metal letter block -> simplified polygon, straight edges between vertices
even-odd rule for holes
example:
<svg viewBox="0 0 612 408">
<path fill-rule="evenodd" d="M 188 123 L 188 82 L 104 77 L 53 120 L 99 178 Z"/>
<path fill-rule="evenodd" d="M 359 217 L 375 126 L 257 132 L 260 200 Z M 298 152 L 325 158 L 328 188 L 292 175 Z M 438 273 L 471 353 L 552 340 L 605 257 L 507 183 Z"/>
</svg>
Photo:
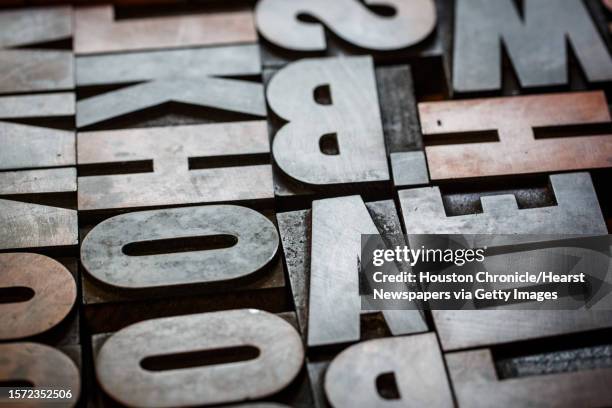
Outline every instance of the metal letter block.
<svg viewBox="0 0 612 408">
<path fill-rule="evenodd" d="M 441 134 L 455 134 L 458 139 L 462 133 L 496 131 L 500 141 L 462 144 L 427 146 L 425 150 L 432 180 L 441 180 L 560 171 L 610 167 L 612 162 L 612 134 L 571 137 L 536 138 L 538 129 L 557 128 L 562 132 L 565 126 L 568 130 L 576 125 L 603 124 L 612 122 L 604 92 L 584 92 L 468 100 L 427 103 L 419 104 L 419 111 L 424 135 L 434 139 Z"/>
<path fill-rule="evenodd" d="M 446 215 L 439 187 L 431 187 L 401 190 L 399 196 L 407 234 L 586 234 L 607 234 L 606 228 L 589 173 L 569 173 L 550 176 L 550 180 L 557 202 L 556 206 L 538 208 L 518 209 L 515 197 L 510 195 L 488 196 L 481 198 L 483 213 L 448 217 Z"/>
<path fill-rule="evenodd" d="M 98 6 L 76 7 L 75 12 L 75 41 L 74 46 L 76 54 L 88 54 L 118 52 L 139 50 L 218 45 L 237 43 L 255 43 L 257 39 L 252 12 L 246 9 L 223 12 L 205 13 L 192 15 L 143 18 L 115 21 L 113 5 L 96 5 Z"/>
<path fill-rule="evenodd" d="M 407 234 L 602 234 L 607 234 L 607 229 L 588 173 L 570 173 L 550 176 L 551 183 L 558 205 L 550 207 L 518 209 L 514 196 L 505 195 L 482 197 L 483 214 L 477 214 L 447 217 L 438 187 L 401 190 L 399 196 Z M 453 350 L 591 330 L 612 326 L 612 312 L 575 310 L 567 311 L 539 310 L 445 310 L 432 312 L 443 350 Z"/>
<path fill-rule="evenodd" d="M 272 168 L 269 164 L 248 165 L 249 159 L 264 163 L 269 161 L 269 144 L 266 123 L 261 121 L 231 123 L 106 131 L 85 132 L 78 135 L 78 161 L 80 166 L 95 165 L 112 170 L 114 163 L 153 161 L 153 171 L 148 173 L 106 175 L 79 177 L 78 204 L 80 210 L 100 210 L 137 208 L 172 205 L 237 201 L 269 200 L 273 198 Z M 201 159 L 203 163 L 224 157 L 234 159 L 239 164 L 242 159 L 248 164 L 237 167 L 222 163 L 201 169 L 189 159 Z"/>
<path fill-rule="evenodd" d="M 0 249 L 15 249 L 45 247 L 58 247 L 72 246 L 78 244 L 77 229 L 77 213 L 73 210 L 44 205 L 0 199 Z M 74 132 L 5 122 L 0 122 L 0 170 L 29 169 L 40 167 L 57 167 L 74 165 L 76 161 Z M 0 172 L 0 195 L 16 200 L 21 196 L 30 196 L 28 202 L 42 194 L 76 192 L 76 168 L 58 168 L 56 169 L 26 170 L 10 172 Z M 70 93 L 0 97 L 0 119 L 18 119 L 40 117 L 67 116 L 74 114 L 74 95 Z"/>
<path fill-rule="evenodd" d="M 325 394 L 333 407 L 396 407 L 400 406 L 431 407 L 454 407 L 453 400 L 443 361 L 435 333 L 378 339 L 356 344 L 342 351 L 330 364 L 325 374 Z M 376 385 L 380 375 L 393 374 L 399 393 L 400 399 L 383 398 L 377 390 Z"/>
<path fill-rule="evenodd" d="M 17 119 L 47 117 L 75 116 L 75 97 L 73 92 L 64 92 L 62 93 L 51 93 L 32 95 L 4 96 L 0 97 L 0 119 Z"/>
<path fill-rule="evenodd" d="M 257 75 L 261 73 L 259 51 L 256 45 L 238 45 L 234 46 L 163 51 L 154 51 L 79 57 L 77 61 L 77 83 L 79 87 L 116 84 L 132 84 L 123 88 L 87 98 L 77 102 L 77 127 L 81 128 L 105 121 L 172 101 L 265 117 L 266 110 L 262 84 L 242 80 L 222 78 L 227 77 Z"/>
<path fill-rule="evenodd" d="M 313 201 L 311 230 L 310 211 L 299 211 L 278 214 L 279 226 L 298 319 L 303 336 L 307 335 L 309 346 L 319 346 L 358 341 L 360 337 L 360 315 L 372 313 L 377 311 L 362 311 L 359 294 L 358 261 L 361 245 L 360 234 L 381 234 L 386 237 L 402 233 L 393 202 L 386 201 L 364 204 L 359 196 Z M 424 318 L 418 311 L 390 310 L 382 312 L 391 333 L 395 335 L 421 332 L 428 330 Z"/>
<path fill-rule="evenodd" d="M 521 406 L 538 407 L 546 407 L 607 406 L 612 405 L 612 390 L 609 385 L 612 381 L 612 369 L 600 369 L 516 378 L 500 380 L 496 371 L 491 351 L 487 349 L 446 354 L 446 360 L 453 387 L 459 406 L 472 407 L 517 407 Z"/>
<path fill-rule="evenodd" d="M 33 45 L 62 40 L 68 40 L 72 34 L 72 11 L 71 7 L 58 6 L 4 11 L 0 12 L 0 26 L 3 30 L 0 34 L 0 71 L 2 75 L 0 82 L 0 93 L 10 93 L 36 91 L 46 91 L 72 89 L 74 85 L 73 56 L 71 51 L 38 49 L 32 48 Z M 27 45 L 29 49 L 16 49 Z"/>
<path fill-rule="evenodd" d="M 436 12 L 433 0 L 390 0 L 385 3 L 395 10 L 394 17 L 381 17 L 372 12 L 364 5 L 352 0 L 341 0 L 330 3 L 324 0 L 306 1 L 271 0 L 260 0 L 257 4 L 255 12 L 257 27 L 262 36 L 275 45 L 292 50 L 305 51 L 319 51 L 327 49 L 324 28 L 319 23 L 303 22 L 297 17 L 301 14 L 306 14 L 323 23 L 342 39 L 362 48 L 374 50 L 398 50 L 414 45 L 425 39 L 434 29 L 436 21 Z M 367 5 L 376 1 L 366 1 Z"/>
<path fill-rule="evenodd" d="M 275 225 L 263 215 L 249 208 L 229 205 L 214 205 L 128 213 L 111 218 L 97 225 L 84 239 L 81 249 L 81 260 L 87 271 L 98 280 L 114 287 L 136 289 L 222 282 L 246 277 L 268 265 L 276 255 L 279 240 Z M 233 245 L 226 248 L 159 255 L 130 256 L 125 253 L 126 247 L 137 243 L 193 237 L 215 237 L 233 236 Z"/>
<path fill-rule="evenodd" d="M 279 238 L 271 214 L 262 214 L 248 208 L 229 205 L 212 205 L 127 213 L 110 218 L 95 226 L 86 236 L 81 247 L 81 261 L 86 271 L 82 276 L 84 312 L 92 332 L 112 331 L 144 319 L 240 307 L 255 307 L 276 312 L 289 309 L 286 299 L 284 273 L 281 259 L 277 255 Z"/>
<path fill-rule="evenodd" d="M 0 170 L 23 169 L 42 167 L 49 167 L 72 166 L 76 164 L 75 157 L 75 135 L 73 131 L 61 130 L 4 122 L 0 122 L 0 144 L 2 148 L 0 152 Z"/>
<path fill-rule="evenodd" d="M 78 245 L 77 222 L 77 212 L 73 210 L 43 205 L 0 199 L 0 249 L 15 249 L 61 247 Z"/>
<path fill-rule="evenodd" d="M 0 122 L 0 166 L 0 170 L 27 169 L 42 167 L 49 167 L 70 166 L 76 164 L 75 143 L 75 134 L 71 131 L 47 128 L 7 122 Z M 75 98 L 73 93 L 49 93 L 49 94 L 15 96 L 8 96 L 0 97 L 0 119 L 21 119 L 62 117 L 73 116 L 75 112 Z"/>
<path fill-rule="evenodd" d="M 566 41 L 570 42 L 584 72 L 590 82 L 612 81 L 612 59 L 582 0 L 524 0 L 522 18 L 512 0 L 457 0 L 456 7 L 453 70 L 453 87 L 456 92 L 469 92 L 499 90 L 501 86 L 501 49 L 502 41 L 507 51 L 522 87 L 527 88 L 568 84 L 567 66 L 568 62 Z"/>
<path fill-rule="evenodd" d="M 60 403 L 67 407 L 75 406 L 80 394 L 81 383 L 79 370 L 71 358 L 57 349 L 42 344 L 25 342 L 11 343 L 0 344 L 0 383 L 22 382 L 26 381 L 32 383 L 36 388 L 62 390 L 71 390 L 72 399 L 58 401 L 57 399 L 51 404 L 47 401 L 39 406 L 48 406 Z M 9 399 L 5 397 L 0 399 L 0 404 L 15 406 L 15 399 Z"/>
<path fill-rule="evenodd" d="M 0 196 L 9 196 L 35 194 L 58 193 L 76 193 L 77 187 L 76 168 L 71 167 L 69 168 L 43 169 L 37 170 L 25 170 L 10 172 L 0 172 Z"/>
<path fill-rule="evenodd" d="M 128 327 L 116 333 L 105 342 L 96 358 L 96 371 L 98 380 L 106 392 L 119 401 L 129 406 L 172 407 L 215 404 L 237 402 L 265 397 L 283 389 L 291 382 L 301 369 L 304 356 L 302 342 L 296 330 L 281 318 L 266 312 L 252 309 L 241 309 L 228 311 L 189 315 L 144 321 Z M 216 352 L 236 353 L 236 349 L 247 349 L 252 352 L 238 361 L 209 363 L 194 364 L 186 359 L 183 364 L 177 363 L 177 355 L 189 353 Z M 173 364 L 165 368 L 160 360 L 164 357 Z M 159 362 L 156 368 L 155 359 Z"/>
<path fill-rule="evenodd" d="M 291 64 L 277 73 L 269 83 L 267 91 L 268 102 L 276 114 L 289 122 L 276 133 L 273 143 L 273 153 L 275 161 L 281 170 L 294 181 L 312 186 L 332 185 L 342 183 L 359 183 L 389 180 L 389 176 L 372 60 L 368 57 L 349 57 L 302 60 Z M 321 86 L 329 86 L 332 102 L 329 106 L 316 102 L 314 91 Z M 321 146 L 322 141 L 325 136 L 335 136 L 338 153 L 324 153 Z"/>
</svg>

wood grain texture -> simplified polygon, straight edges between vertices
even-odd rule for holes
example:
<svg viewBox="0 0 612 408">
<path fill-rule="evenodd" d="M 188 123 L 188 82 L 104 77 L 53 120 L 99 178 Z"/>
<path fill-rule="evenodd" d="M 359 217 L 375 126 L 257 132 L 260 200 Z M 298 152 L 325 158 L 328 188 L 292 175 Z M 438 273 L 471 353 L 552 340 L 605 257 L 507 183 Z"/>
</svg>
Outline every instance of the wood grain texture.
<svg viewBox="0 0 612 408">
<path fill-rule="evenodd" d="M 425 150 L 432 180 L 453 180 L 468 178 L 550 172 L 611 167 L 612 163 L 612 133 L 582 136 L 578 127 L 578 136 L 536 138 L 534 129 L 552 127 L 562 131 L 564 126 L 598 124 L 609 124 L 611 120 L 605 95 L 602 91 L 590 92 L 566 93 L 425 103 L 418 104 L 423 134 L 433 141 L 445 134 L 461 140 L 462 133 L 496 131 L 499 141 L 425 146 Z"/>
<path fill-rule="evenodd" d="M 75 8 L 75 29 L 74 50 L 77 55 L 159 49 L 169 49 L 183 47 L 221 45 L 241 43 L 255 43 L 257 39 L 252 12 L 247 9 L 187 15 L 115 20 L 113 5 L 97 5 Z"/>
</svg>

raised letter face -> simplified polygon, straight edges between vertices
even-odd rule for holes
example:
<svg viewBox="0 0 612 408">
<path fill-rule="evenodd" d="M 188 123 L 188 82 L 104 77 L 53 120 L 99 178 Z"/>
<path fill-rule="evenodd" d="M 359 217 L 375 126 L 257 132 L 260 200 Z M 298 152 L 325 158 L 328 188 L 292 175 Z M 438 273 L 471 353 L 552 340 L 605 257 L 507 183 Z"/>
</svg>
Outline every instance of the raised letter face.
<svg viewBox="0 0 612 408">
<path fill-rule="evenodd" d="M 260 0 L 257 4 L 255 13 L 258 30 L 264 38 L 273 44 L 290 50 L 303 51 L 320 51 L 326 49 L 325 31 L 321 23 L 304 22 L 299 19 L 299 15 L 308 15 L 321 22 L 342 39 L 361 48 L 380 51 L 402 49 L 416 44 L 424 39 L 433 31 L 436 21 L 436 12 L 433 0 L 365 0 L 366 5 L 354 0 L 338 0 L 331 2 L 323 0 L 296 1 L 290 0 Z M 393 8 L 395 13 L 392 17 L 382 17 L 368 10 L 366 6 L 382 5 Z"/>
<path fill-rule="evenodd" d="M 599 369 L 593 370 L 585 369 L 574 372 L 530 376 L 525 378 L 511 378 L 500 381 L 490 349 L 480 349 L 471 351 L 452 353 L 446 355 L 447 365 L 457 400 L 459 406 L 480 407 L 494 405 L 498 407 L 514 407 L 525 406 L 542 407 L 549 406 L 564 407 L 587 406 L 610 406 L 612 402 L 612 389 L 609 385 L 612 381 L 612 369 Z"/>
<path fill-rule="evenodd" d="M 79 177 L 79 210 L 95 210 L 137 208 L 157 206 L 237 201 L 253 201 L 273 199 L 272 170 L 269 161 L 269 143 L 265 121 L 244 122 L 106 131 L 87 132 L 78 134 L 78 157 L 80 166 L 98 167 L 103 169 L 95 175 Z M 122 163 L 135 164 L 152 161 L 153 169 L 146 172 L 126 170 L 124 174 L 113 174 L 113 170 Z M 232 160 L 239 163 L 241 159 L 248 163 L 243 166 L 232 166 L 228 164 Z"/>
<path fill-rule="evenodd" d="M 0 199 L 0 249 L 50 248 L 74 246 L 78 244 L 78 234 L 77 211 L 69 209 L 31 203 Z M 4 173 L 0 174 L 0 188 L 3 194 L 26 194 L 46 192 L 59 192 L 74 191 L 76 186 L 76 173 L 75 169 L 48 170 Z M 25 184 L 14 185 L 13 182 L 21 182 Z"/>
<path fill-rule="evenodd" d="M 39 91 L 65 90 L 74 88 L 73 56 L 71 51 L 39 48 L 33 48 L 38 44 L 70 39 L 72 35 L 72 7 L 59 7 L 44 7 L 32 9 L 10 10 L 0 12 L 0 26 L 3 30 L 0 34 L 0 70 L 2 77 L 0 84 L 0 93 L 9 93 Z M 29 47 L 25 49 L 18 49 L 25 46 Z"/>
<path fill-rule="evenodd" d="M 76 62 L 77 78 L 77 85 L 81 87 L 129 83 L 129 86 L 80 100 L 77 104 L 77 127 L 81 128 L 93 125 L 169 102 L 176 102 L 257 116 L 265 116 L 266 110 L 262 84 L 227 77 L 260 75 L 261 69 L 258 46 L 251 44 L 233 46 L 186 49 L 182 50 L 152 51 L 78 57 Z"/>
<path fill-rule="evenodd" d="M 324 386 L 326 395 L 333 407 L 378 407 L 423 406 L 441 408 L 454 406 L 442 357 L 435 334 L 429 333 L 420 335 L 378 339 L 359 343 L 344 350 L 330 364 L 325 374 Z M 380 380 L 383 375 L 392 375 L 400 398 L 383 398 L 377 389 Z"/>
<path fill-rule="evenodd" d="M 0 170 L 13 170 L 68 166 L 76 165 L 75 148 L 75 136 L 74 131 L 42 127 L 4 121 L 0 121 Z M 70 117 L 75 114 L 75 97 L 73 93 L 50 93 L 35 95 L 28 95 L 6 96 L 0 97 L 0 120 L 20 120 L 36 118 L 55 118 Z"/>
<path fill-rule="evenodd" d="M 88 272 L 98 280 L 115 287 L 141 289 L 169 286 L 220 282 L 244 277 L 263 268 L 275 257 L 279 241 L 275 226 L 266 217 L 255 211 L 244 207 L 225 205 L 219 205 L 136 212 L 116 216 L 97 225 L 85 238 L 81 250 L 81 260 Z M 136 254 L 130 255 L 129 247 L 144 242 L 166 241 L 183 238 L 220 237 L 231 237 L 234 244 L 226 248 L 150 255 Z"/>
<path fill-rule="evenodd" d="M 42 255 L 27 253 L 2 253 L 0 257 L 0 287 L 9 293 L 17 291 L 22 294 L 16 297 L 21 301 L 7 303 L 3 300 L 0 304 L 0 315 L 2 315 L 2 325 L 0 325 L 0 340 L 8 340 L 24 338 L 42 333 L 57 325 L 68 315 L 75 303 L 77 290 L 73 276 L 64 266 L 52 259 Z"/>
<path fill-rule="evenodd" d="M 580 125 L 610 124 L 611 120 L 604 92 L 583 92 L 554 94 L 425 103 L 419 104 L 419 112 L 424 136 L 434 139 L 439 135 L 455 134 L 459 142 L 463 132 L 497 132 L 498 141 L 428 146 L 425 150 L 432 180 L 444 180 L 587 169 L 610 167 L 612 162 L 612 134 L 588 136 L 580 133 Z M 575 133 L 578 128 L 578 136 L 564 136 L 563 131 L 568 130 Z"/>
<path fill-rule="evenodd" d="M 360 340 L 361 315 L 377 311 L 375 310 L 362 311 L 359 292 L 359 270 L 358 261 L 361 244 L 361 234 L 376 234 L 381 230 L 386 238 L 402 232 L 393 201 L 383 201 L 364 204 L 359 195 L 314 201 L 312 211 L 295 211 L 277 215 L 299 324 L 303 333 L 308 333 L 307 344 L 312 347 L 332 345 Z M 394 335 L 422 332 L 428 329 L 422 314 L 414 310 L 385 310 L 383 315 L 390 332 Z M 405 243 L 401 240 L 398 245 Z"/>
<path fill-rule="evenodd" d="M 347 183 L 385 181 L 389 179 L 389 175 L 372 61 L 370 57 L 348 57 L 302 60 L 291 64 L 277 73 L 268 84 L 267 95 L 269 105 L 276 114 L 289 122 L 278 131 L 273 142 L 273 153 L 275 161 L 283 172 L 299 182 L 314 186 Z M 323 86 L 329 87 L 332 104 L 320 104 L 314 97 L 316 89 Z M 334 154 L 324 153 L 322 148 L 327 138 L 335 138 L 338 151 Z"/>
<path fill-rule="evenodd" d="M 481 198 L 483 213 L 455 216 L 446 216 L 439 188 L 435 187 L 401 190 L 399 194 L 406 231 L 414 234 L 606 234 L 607 230 L 591 180 L 589 173 L 552 174 L 550 180 L 558 205 L 538 208 L 519 209 L 515 197 L 511 195 L 485 196 Z M 443 350 L 450 350 L 483 346 L 610 327 L 612 316 L 611 312 L 575 310 L 565 311 L 543 310 L 499 310 L 448 310 L 434 311 L 433 315 Z"/>
<path fill-rule="evenodd" d="M 469 92 L 499 90 L 502 86 L 501 79 L 501 47 L 503 43 L 523 88 L 568 84 L 567 40 L 569 42 L 589 82 L 612 81 L 612 59 L 582 0 L 526 0 L 522 2 L 524 10 L 521 17 L 512 0 L 457 0 L 456 5 L 453 68 L 453 87 L 456 92 Z"/>
<path fill-rule="evenodd" d="M 252 12 L 245 9 L 226 12 L 219 12 L 180 16 L 172 16 L 131 19 L 116 21 L 112 5 L 96 5 L 98 6 L 79 7 L 75 9 L 75 54 L 88 54 L 129 51 L 151 49 L 166 49 L 182 47 L 204 46 L 243 43 L 255 43 L 257 39 L 254 25 Z"/>
<path fill-rule="evenodd" d="M 79 398 L 80 392 L 80 374 L 78 369 L 69 357 L 56 349 L 42 344 L 25 342 L 0 344 L 0 382 L 5 384 L 14 381 L 20 382 L 25 381 L 32 383 L 34 387 L 42 389 L 70 390 L 72 397 L 60 401 L 56 400 L 48 405 L 42 404 L 40 406 L 58 405 L 58 402 L 64 406 L 71 407 L 75 405 Z M 15 405 L 15 400 L 3 396 L 0 400 L 0 404 Z"/>
<path fill-rule="evenodd" d="M 281 318 L 267 312 L 251 309 L 242 309 L 149 320 L 132 325 L 114 334 L 102 347 L 96 359 L 96 369 L 98 380 L 105 391 L 115 399 L 128 406 L 171 407 L 218 404 L 262 398 L 280 391 L 290 383 L 301 369 L 304 356 L 303 346 L 298 333 L 292 326 Z M 238 361 L 218 362 L 203 361 L 197 365 L 188 362 L 182 366 L 171 356 L 208 353 L 209 358 L 224 352 L 242 356 Z M 171 364 L 161 364 L 165 358 Z"/>
<path fill-rule="evenodd" d="M 558 205 L 538 208 L 519 209 L 515 197 L 510 195 L 485 196 L 481 198 L 483 213 L 447 217 L 446 215 L 439 187 L 430 187 L 400 190 L 399 197 L 407 233 L 420 234 L 588 234 L 599 234 L 606 233 L 606 228 L 589 173 L 569 173 L 549 176 L 554 193 Z"/>
</svg>

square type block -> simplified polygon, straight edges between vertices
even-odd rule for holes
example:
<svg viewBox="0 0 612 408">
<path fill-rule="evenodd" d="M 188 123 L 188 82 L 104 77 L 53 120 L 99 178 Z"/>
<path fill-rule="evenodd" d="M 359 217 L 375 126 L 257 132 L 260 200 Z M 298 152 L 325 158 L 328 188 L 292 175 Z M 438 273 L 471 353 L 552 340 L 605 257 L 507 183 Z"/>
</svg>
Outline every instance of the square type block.
<svg viewBox="0 0 612 408">
<path fill-rule="evenodd" d="M 429 179 L 425 156 L 422 151 L 410 151 L 408 152 L 403 152 L 391 153 L 390 157 L 391 161 L 392 173 L 395 187 L 400 187 L 422 185 L 428 184 Z"/>
</svg>

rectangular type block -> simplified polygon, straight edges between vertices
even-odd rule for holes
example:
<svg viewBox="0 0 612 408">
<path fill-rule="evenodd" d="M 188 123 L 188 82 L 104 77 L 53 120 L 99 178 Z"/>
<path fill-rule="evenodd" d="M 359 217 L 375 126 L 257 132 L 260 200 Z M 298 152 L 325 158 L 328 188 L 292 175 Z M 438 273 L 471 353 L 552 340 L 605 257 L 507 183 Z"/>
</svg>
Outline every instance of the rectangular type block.
<svg viewBox="0 0 612 408">
<path fill-rule="evenodd" d="M 608 46 L 604 42 L 593 21 L 590 11 L 583 0 L 525 0 L 518 3 L 511 0 L 457 0 L 455 12 L 453 62 L 453 88 L 455 92 L 469 93 L 500 90 L 504 85 L 502 81 L 502 45 L 506 52 L 522 89 L 564 85 L 569 84 L 568 65 L 570 48 L 587 80 L 591 83 L 612 81 L 612 59 Z"/>
<path fill-rule="evenodd" d="M 532 376 L 521 378 L 499 379 L 494 363 L 491 351 L 487 349 L 480 349 L 469 351 L 446 354 L 446 361 L 453 388 L 459 405 L 473 407 L 517 407 L 521 406 L 544 407 L 610 406 L 612 402 L 612 390 L 609 385 L 612 381 L 612 369 L 608 368 Z"/>
<path fill-rule="evenodd" d="M 71 51 L 66 50 L 46 49 L 42 45 L 36 49 L 35 45 L 70 39 L 72 35 L 72 8 L 64 6 L 24 9 L 0 11 L 0 26 L 3 30 L 0 34 L 0 71 L 2 75 L 0 82 L 0 93 L 10 93 L 40 91 L 65 90 L 74 88 L 73 56 Z M 26 49 L 18 49 L 25 46 L 29 47 Z"/>
<path fill-rule="evenodd" d="M 11 172 L 0 172 L 0 207 L 0 249 L 29 249 L 38 248 L 42 249 L 72 247 L 78 245 L 77 211 L 72 209 L 34 203 L 40 198 L 40 194 L 53 196 L 57 193 L 76 193 L 76 168 L 60 168 Z M 17 197 L 26 198 L 28 202 L 13 201 Z"/>
<path fill-rule="evenodd" d="M 26 169 L 44 167 L 51 167 L 72 166 L 76 164 L 75 157 L 75 135 L 73 131 L 54 129 L 4 122 L 0 122 L 0 144 L 2 148 L 0 152 L 0 170 Z"/>
<path fill-rule="evenodd" d="M 205 46 L 244 43 L 255 43 L 257 40 L 252 11 L 246 9 L 173 16 L 158 16 L 146 18 L 135 18 L 115 20 L 113 5 L 97 5 L 75 8 L 75 41 L 74 46 L 76 55 L 158 49 L 167 49 L 183 47 Z"/>
<path fill-rule="evenodd" d="M 0 196 L 36 194 L 59 193 L 76 193 L 77 189 L 77 185 L 76 168 L 72 167 L 65 168 L 30 170 L 25 170 L 8 172 L 0 172 Z"/>
<path fill-rule="evenodd" d="M 85 237 L 81 246 L 82 280 L 84 311 L 90 327 L 95 332 L 115 330 L 142 319 L 215 310 L 248 307 L 278 312 L 289 309 L 286 297 L 283 265 L 278 253 L 279 239 L 272 213 L 263 214 L 249 208 L 233 205 L 207 205 L 133 212 L 112 217 L 95 226 Z"/>
<path fill-rule="evenodd" d="M 472 136 L 476 133 L 491 138 L 491 133 L 496 133 L 497 141 L 493 141 L 426 146 L 425 150 L 432 180 L 452 180 L 457 179 L 600 168 L 606 168 L 612 166 L 612 131 L 607 127 L 596 135 L 588 135 L 591 130 L 587 125 L 610 126 L 611 120 L 604 92 L 567 93 L 424 103 L 419 104 L 419 112 L 424 136 L 433 141 L 449 136 L 460 142 L 462 137 Z M 576 136 L 563 136 L 568 131 Z M 579 125 L 585 125 L 583 134 Z"/>
<path fill-rule="evenodd" d="M 607 230 L 590 177 L 588 173 L 555 174 L 550 177 L 557 205 L 539 208 L 519 209 L 513 195 L 502 195 L 481 197 L 483 213 L 455 216 L 446 216 L 439 188 L 435 187 L 401 190 L 399 195 L 406 231 L 410 234 L 497 234 L 606 234 Z M 490 345 L 612 327 L 612 312 L 575 310 L 565 311 L 541 310 L 448 310 L 432 311 L 443 350 L 452 350 Z"/>
<path fill-rule="evenodd" d="M 64 92 L 62 93 L 50 93 L 31 95 L 5 96 L 0 97 L 0 119 L 18 119 L 29 118 L 75 116 L 75 95 L 71 92 Z"/>
<path fill-rule="evenodd" d="M 79 211 L 112 210 L 201 203 L 228 202 L 252 202 L 273 199 L 272 173 L 269 161 L 269 144 L 265 122 L 260 121 L 107 131 L 83 132 L 78 135 L 78 160 L 80 168 L 94 167 L 99 175 L 79 177 Z M 153 169 L 145 172 L 125 170 L 123 174 L 115 174 L 122 164 L 140 164 L 144 162 Z"/>
</svg>

